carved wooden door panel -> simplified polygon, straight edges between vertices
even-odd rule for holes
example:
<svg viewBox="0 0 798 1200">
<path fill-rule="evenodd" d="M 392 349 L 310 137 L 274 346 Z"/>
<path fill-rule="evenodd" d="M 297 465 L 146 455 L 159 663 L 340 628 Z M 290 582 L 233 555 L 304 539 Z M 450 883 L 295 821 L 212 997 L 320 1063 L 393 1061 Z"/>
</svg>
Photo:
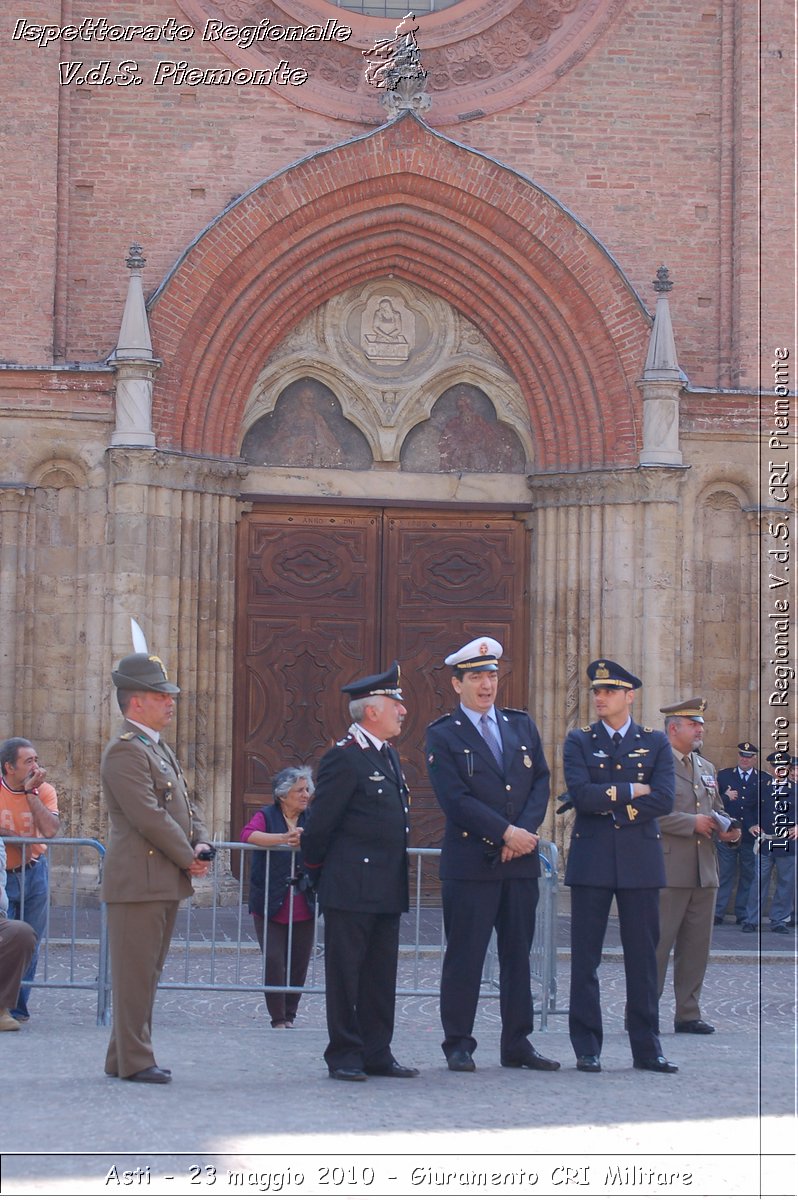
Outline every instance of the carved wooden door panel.
<svg viewBox="0 0 798 1200">
<path fill-rule="evenodd" d="M 384 521 L 383 558 L 384 598 L 383 623 L 392 640 L 390 658 L 396 657 L 401 664 L 403 688 L 408 710 L 400 742 L 402 757 L 412 796 L 412 844 L 420 847 L 439 845 L 443 830 L 443 818 L 426 774 L 424 749 L 426 725 L 453 707 L 457 699 L 451 685 L 452 670 L 444 665 L 445 656 L 470 639 L 487 634 L 503 644 L 499 703 L 518 707 L 526 704 L 528 661 L 526 534 L 522 521 L 471 512 L 466 516 L 443 513 L 388 511 Z"/>
<path fill-rule="evenodd" d="M 243 517 L 239 534 L 233 794 L 231 833 L 234 840 L 253 810 L 271 801 L 271 776 L 283 766 L 307 763 L 316 769 L 323 752 L 349 725 L 341 685 L 399 660 L 408 715 L 399 744 L 412 795 L 411 843 L 429 847 L 438 844 L 444 823 L 425 773 L 424 748 L 426 724 L 452 707 L 451 671 L 442 664 L 446 654 L 469 639 L 486 633 L 503 643 L 500 703 L 524 707 L 528 674 L 527 537 L 522 520 L 485 513 L 333 506 L 284 508 L 274 505 Z"/>
<path fill-rule="evenodd" d="M 253 811 L 271 801 L 270 780 L 284 766 L 308 764 L 316 768 L 322 755 L 347 726 L 340 688 L 355 678 L 360 664 L 378 662 L 379 655 L 380 555 L 381 511 L 363 508 L 327 510 L 300 506 L 252 513 L 243 519 L 239 530 L 235 692 L 233 795 L 231 833 L 234 841 Z"/>
</svg>

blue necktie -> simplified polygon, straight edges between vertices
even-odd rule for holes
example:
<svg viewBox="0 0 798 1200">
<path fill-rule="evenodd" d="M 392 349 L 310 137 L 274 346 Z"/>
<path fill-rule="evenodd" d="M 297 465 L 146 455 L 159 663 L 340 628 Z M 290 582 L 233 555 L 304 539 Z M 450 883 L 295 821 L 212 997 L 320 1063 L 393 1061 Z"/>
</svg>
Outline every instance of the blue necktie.
<svg viewBox="0 0 798 1200">
<path fill-rule="evenodd" d="M 497 737 L 493 731 L 490 725 L 487 714 L 482 713 L 479 724 L 481 734 L 488 745 L 499 766 L 503 766 L 503 758 L 502 749 Z"/>
</svg>

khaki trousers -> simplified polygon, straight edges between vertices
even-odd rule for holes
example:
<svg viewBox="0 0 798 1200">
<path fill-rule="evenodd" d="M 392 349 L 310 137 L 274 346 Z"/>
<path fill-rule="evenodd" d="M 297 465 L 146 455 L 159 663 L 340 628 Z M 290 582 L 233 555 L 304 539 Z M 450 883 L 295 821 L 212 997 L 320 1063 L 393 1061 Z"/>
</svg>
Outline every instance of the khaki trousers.
<svg viewBox="0 0 798 1200">
<path fill-rule="evenodd" d="M 660 891 L 660 936 L 657 948 L 658 990 L 661 997 L 664 987 L 670 952 L 673 948 L 673 976 L 675 999 L 675 1023 L 701 1019 L 699 1002 L 711 945 L 717 888 L 665 888 Z"/>
<path fill-rule="evenodd" d="M 157 986 L 169 947 L 179 905 L 179 900 L 107 904 L 112 987 L 112 1031 L 105 1062 L 106 1074 L 127 1077 L 156 1064 L 152 1043 L 152 1015 Z"/>
</svg>

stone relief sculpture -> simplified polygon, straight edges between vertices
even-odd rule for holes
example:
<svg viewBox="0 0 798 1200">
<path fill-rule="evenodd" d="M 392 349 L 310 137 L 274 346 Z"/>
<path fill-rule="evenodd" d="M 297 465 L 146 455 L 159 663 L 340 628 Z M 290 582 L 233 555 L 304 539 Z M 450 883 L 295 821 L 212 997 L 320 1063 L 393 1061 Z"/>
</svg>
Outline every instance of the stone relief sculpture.
<svg viewBox="0 0 798 1200">
<path fill-rule="evenodd" d="M 415 338 L 415 321 L 412 313 L 401 299 L 384 295 L 378 298 L 372 298 L 364 309 L 361 320 L 361 347 L 368 359 L 395 362 L 408 361 Z"/>
</svg>

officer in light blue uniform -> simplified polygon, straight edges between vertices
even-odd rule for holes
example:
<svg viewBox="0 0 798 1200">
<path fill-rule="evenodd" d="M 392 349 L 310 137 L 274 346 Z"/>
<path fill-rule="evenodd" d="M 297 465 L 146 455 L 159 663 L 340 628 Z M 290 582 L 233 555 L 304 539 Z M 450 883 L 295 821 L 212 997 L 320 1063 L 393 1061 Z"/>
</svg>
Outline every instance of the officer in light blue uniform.
<svg viewBox="0 0 798 1200">
<path fill-rule="evenodd" d="M 598 971 L 612 898 L 617 902 L 626 978 L 628 1034 L 635 1068 L 670 1074 L 678 1069 L 663 1056 L 658 1034 L 658 997 L 656 951 L 659 935 L 659 889 L 665 886 L 664 858 L 657 818 L 672 812 L 675 788 L 673 755 L 665 733 L 637 725 L 631 718 L 631 707 L 641 680 L 615 662 L 602 658 L 587 666 L 598 722 L 567 734 L 563 749 L 564 770 L 570 801 L 576 813 L 565 878 L 571 889 L 571 973 L 569 1029 L 579 1071 L 599 1072 L 603 1036 Z"/>
</svg>

